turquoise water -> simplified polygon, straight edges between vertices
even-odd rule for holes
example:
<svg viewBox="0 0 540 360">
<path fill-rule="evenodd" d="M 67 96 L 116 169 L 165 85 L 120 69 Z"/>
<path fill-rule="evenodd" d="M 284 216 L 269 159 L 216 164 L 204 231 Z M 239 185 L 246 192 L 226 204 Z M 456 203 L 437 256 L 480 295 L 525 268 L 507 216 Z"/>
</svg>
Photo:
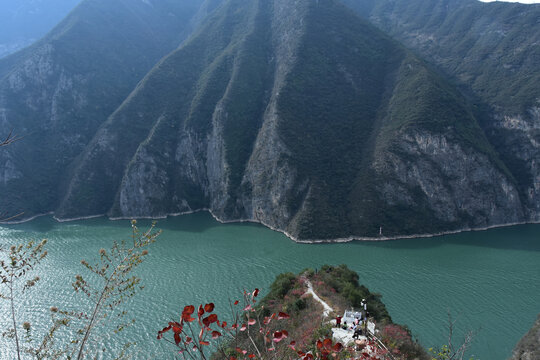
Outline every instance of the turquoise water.
<svg viewBox="0 0 540 360">
<path fill-rule="evenodd" d="M 444 344 L 447 338 L 447 310 L 453 313 L 458 329 L 478 331 L 470 354 L 484 360 L 506 360 L 515 344 L 533 323 L 540 308 L 540 225 L 527 225 L 431 238 L 374 243 L 357 242 L 341 244 L 306 245 L 294 243 L 281 234 L 255 224 L 218 224 L 206 212 L 158 221 L 158 225 L 164 232 L 150 249 L 150 255 L 139 270 L 146 286 L 130 304 L 131 313 L 137 318 L 136 326 L 119 336 L 98 332 L 93 345 L 115 351 L 126 341 L 137 341 L 135 359 L 173 359 L 172 348 L 156 340 L 156 332 L 172 319 L 176 319 L 184 305 L 215 301 L 218 311 L 224 309 L 229 298 L 237 298 L 241 290 L 257 287 L 264 291 L 280 272 L 298 272 L 307 267 L 317 268 L 324 264 L 346 264 L 360 274 L 360 281 L 373 291 L 383 294 L 383 300 L 395 322 L 407 324 L 425 347 Z M 48 309 L 52 306 L 69 309 L 73 304 L 84 305 L 82 298 L 74 294 L 71 285 L 75 273 L 85 274 L 79 260 L 89 260 L 102 248 L 109 248 L 112 240 L 129 239 L 131 229 L 128 221 L 111 221 L 96 219 L 60 224 L 49 218 L 41 218 L 24 224 L 0 227 L 0 243 L 2 247 L 28 239 L 49 239 L 47 260 L 39 266 L 38 273 L 44 280 L 16 306 L 20 321 L 31 321 L 34 329 L 46 329 L 50 323 Z M 0 336 L 0 359 L 13 359 L 12 344 Z M 0 301 L 0 330 L 9 328 L 9 313 L 6 301 Z M 141 227 L 149 222 L 140 222 Z"/>
</svg>

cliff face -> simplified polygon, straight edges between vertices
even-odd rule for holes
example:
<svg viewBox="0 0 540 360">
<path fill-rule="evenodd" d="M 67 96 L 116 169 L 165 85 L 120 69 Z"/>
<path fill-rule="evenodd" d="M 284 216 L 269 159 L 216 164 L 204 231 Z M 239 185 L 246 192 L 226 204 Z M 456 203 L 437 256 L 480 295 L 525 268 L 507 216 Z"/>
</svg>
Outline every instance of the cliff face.
<svg viewBox="0 0 540 360">
<path fill-rule="evenodd" d="M 522 221 L 526 218 L 514 178 L 486 138 L 469 104 L 459 93 L 404 48 L 335 1 L 252 1 L 228 0 L 216 8 L 192 38 L 161 61 L 101 127 L 76 164 L 63 200 L 55 212 L 60 219 L 106 213 L 112 217 L 160 216 L 208 208 L 221 220 L 257 220 L 303 240 L 378 236 L 381 225 L 385 236 L 413 234 Z"/>
<path fill-rule="evenodd" d="M 486 136 L 516 181 L 516 189 L 523 207 L 523 220 L 538 221 L 540 201 L 538 189 L 540 181 L 537 163 L 540 155 L 538 145 L 538 106 L 540 99 L 540 75 L 537 70 L 540 59 L 540 28 L 537 20 L 540 15 L 540 5 L 509 4 L 500 2 L 487 3 L 471 0 L 461 0 L 449 2 L 444 0 L 379 1 L 367 0 L 343 0 L 348 6 L 380 28 L 416 51 L 437 66 L 463 90 L 474 104 L 476 113 Z M 521 218 L 510 210 L 508 221 Z"/>
<path fill-rule="evenodd" d="M 498 114 L 494 116 L 494 121 L 492 127 L 492 137 L 497 139 L 498 147 L 506 149 L 503 153 L 512 171 L 515 175 L 518 183 L 523 204 L 525 205 L 525 216 L 530 221 L 540 221 L 540 166 L 539 162 L 540 156 L 540 107 L 535 106 L 529 109 L 522 115 L 504 115 Z"/>
<path fill-rule="evenodd" d="M 540 315 L 531 329 L 519 342 L 516 346 L 510 359 L 511 360 L 531 360 L 540 358 Z"/>
<path fill-rule="evenodd" d="M 39 44 L 0 61 L 0 131 L 27 135 L 25 142 L 16 143 L 0 153 L 0 189 L 4 195 L 1 207 L 10 213 L 25 211 L 27 216 L 51 211 L 60 219 L 106 214 L 112 217 L 156 217 L 208 208 L 223 221 L 251 220 L 263 223 L 302 240 L 368 238 L 393 237 L 539 220 L 540 197 L 539 148 L 540 111 L 534 96 L 521 92 L 508 101 L 509 92 L 500 81 L 538 93 L 523 73 L 538 77 L 538 70 L 526 66 L 537 59 L 534 51 L 521 52 L 523 63 L 511 58 L 513 72 L 499 76 L 493 59 L 482 69 L 481 57 L 469 45 L 467 68 L 458 67 L 458 49 L 449 26 L 440 26 L 436 36 L 450 48 L 438 50 L 430 39 L 437 19 L 445 19 L 444 24 L 469 9 L 465 0 L 444 7 L 435 0 L 415 0 L 413 4 L 432 1 L 431 18 L 417 34 L 412 29 L 416 19 L 408 2 L 389 2 L 386 7 L 367 0 L 344 1 L 379 27 L 424 52 L 425 56 L 440 65 L 444 73 L 462 85 L 459 90 L 410 51 L 336 0 L 210 0 L 138 2 L 87 0 Z M 467 35 L 487 51 L 498 44 L 482 36 L 496 28 L 478 13 L 478 4 L 471 7 L 471 19 L 484 19 Z M 519 14 L 520 7 L 499 5 L 510 14 Z M 509 22 L 505 29 L 521 25 Z"/>
<path fill-rule="evenodd" d="M 47 36 L 29 48 L 0 60 L 0 133 L 4 135 L 11 131 L 25 138 L 0 152 L 0 192 L 2 196 L 2 209 L 10 214 L 24 213 L 29 216 L 54 210 L 64 193 L 67 180 L 71 175 L 70 165 L 94 136 L 97 130 L 112 112 L 122 103 L 139 81 L 155 64 L 160 58 L 180 44 L 192 17 L 202 2 L 197 0 L 177 2 L 87 0 L 83 2 Z"/>
</svg>

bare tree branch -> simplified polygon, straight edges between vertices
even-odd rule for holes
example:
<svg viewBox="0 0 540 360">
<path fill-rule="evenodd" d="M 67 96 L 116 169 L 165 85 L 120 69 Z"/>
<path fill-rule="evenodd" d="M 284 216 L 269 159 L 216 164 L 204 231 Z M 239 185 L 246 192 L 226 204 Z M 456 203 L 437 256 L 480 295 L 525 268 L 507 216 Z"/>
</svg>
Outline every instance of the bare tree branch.
<svg viewBox="0 0 540 360">
<path fill-rule="evenodd" d="M 449 360 L 463 360 L 466 352 L 469 348 L 478 331 L 468 331 L 465 335 L 463 341 L 456 351 L 453 344 L 454 326 L 458 319 L 453 320 L 450 310 L 448 310 L 448 353 L 447 355 Z"/>
<path fill-rule="evenodd" d="M 11 130 L 7 137 L 3 140 L 0 141 L 0 147 L 9 145 L 9 144 L 13 143 L 22 139 L 23 138 L 18 136 L 14 134 L 13 135 L 13 130 Z"/>
</svg>

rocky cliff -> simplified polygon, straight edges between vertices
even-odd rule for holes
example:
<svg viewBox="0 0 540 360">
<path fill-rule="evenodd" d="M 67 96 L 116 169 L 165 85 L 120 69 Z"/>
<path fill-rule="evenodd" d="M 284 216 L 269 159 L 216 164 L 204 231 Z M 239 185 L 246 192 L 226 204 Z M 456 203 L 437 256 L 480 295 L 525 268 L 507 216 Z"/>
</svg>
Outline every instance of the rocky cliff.
<svg viewBox="0 0 540 360">
<path fill-rule="evenodd" d="M 43 39 L 32 46 L 0 61 L 0 133 L 7 134 L 11 129 L 25 140 L 4 149 L 0 154 L 0 189 L 3 211 L 12 214 L 23 212 L 28 216 L 52 211 L 59 203 L 71 174 L 71 165 L 94 136 L 97 130 L 107 118 L 125 99 L 137 84 L 159 59 L 179 45 L 183 38 L 193 16 L 201 5 L 202 0 L 184 1 L 179 4 L 174 1 L 147 2 L 88 0 L 82 2 L 77 8 Z"/>
<path fill-rule="evenodd" d="M 519 342 L 516 346 L 510 359 L 511 360 L 531 360 L 540 358 L 540 315 L 531 329 Z"/>
<path fill-rule="evenodd" d="M 524 210 L 515 179 L 486 138 L 468 101 L 425 64 L 389 37 L 351 13 L 337 1 L 275 0 L 270 2 L 229 0 L 217 8 L 191 39 L 160 62 L 104 124 L 77 163 L 64 199 L 55 214 L 61 218 L 107 214 L 112 217 L 162 216 L 207 208 L 223 221 L 249 220 L 261 222 L 301 240 L 378 237 L 381 226 L 385 237 L 487 226 L 525 220 Z"/>
<path fill-rule="evenodd" d="M 86 0 L 44 40 L 29 49 L 0 61 L 0 128 L 5 132 L 12 128 L 28 137 L 0 154 L 0 185 L 5 210 L 12 213 L 26 211 L 26 216 L 53 211 L 59 220 L 106 214 L 111 217 L 155 217 L 207 209 L 222 221 L 258 221 L 300 240 L 375 239 L 467 229 L 538 220 L 539 199 L 538 148 L 539 109 L 534 96 L 536 84 L 512 73 L 507 82 L 532 89 L 533 96 L 518 96 L 519 106 L 506 99 L 506 88 L 500 85 L 494 61 L 487 61 L 485 73 L 478 66 L 455 72 L 448 66 L 433 67 L 384 32 L 390 33 L 412 46 L 430 32 L 412 36 L 412 10 L 397 1 L 381 7 L 370 1 L 344 1 L 364 16 L 364 20 L 338 0 L 229 0 L 138 2 L 126 12 L 127 1 Z M 450 63 L 458 53 L 425 46 L 425 57 L 438 64 Z M 433 7 L 428 13 L 452 18 L 469 2 L 462 0 L 454 5 Z M 535 51 L 523 51 L 524 65 L 535 61 Z M 492 29 L 492 25 L 474 11 L 481 19 L 480 29 Z M 521 8 L 500 6 L 512 14 Z M 475 52 L 468 63 L 481 63 Z M 490 104 L 486 98 L 492 92 L 498 94 Z M 479 84 L 493 84 L 484 93 Z M 509 22 L 509 29 L 522 23 Z M 471 35 L 482 37 L 479 29 Z"/>
<path fill-rule="evenodd" d="M 540 5 L 509 4 L 501 2 L 485 3 L 474 0 L 447 1 L 443 0 L 420 0 L 404 1 L 342 0 L 350 7 L 384 31 L 392 35 L 439 67 L 467 96 L 474 105 L 480 124 L 489 140 L 515 178 L 520 200 L 524 206 L 522 218 L 531 221 L 539 221 L 540 192 L 540 174 L 537 163 L 540 156 L 538 142 L 539 130 L 540 75 L 537 69 L 540 59 L 540 27 L 538 21 L 540 14 Z M 516 219 L 515 213 L 509 217 Z"/>
</svg>

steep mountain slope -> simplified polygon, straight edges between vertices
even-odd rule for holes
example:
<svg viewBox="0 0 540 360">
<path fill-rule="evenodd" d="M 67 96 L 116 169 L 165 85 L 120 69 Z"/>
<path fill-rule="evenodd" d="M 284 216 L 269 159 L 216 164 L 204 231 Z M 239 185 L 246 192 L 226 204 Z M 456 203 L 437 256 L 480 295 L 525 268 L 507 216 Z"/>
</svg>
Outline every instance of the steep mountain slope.
<svg viewBox="0 0 540 360">
<path fill-rule="evenodd" d="M 513 3 L 484 3 L 474 0 L 410 0 L 406 1 L 384 0 L 342 0 L 348 5 L 380 28 L 398 39 L 440 67 L 471 99 L 476 105 L 476 112 L 479 116 L 481 125 L 493 145 L 517 181 L 521 200 L 525 206 L 526 218 L 530 221 L 540 221 L 540 168 L 538 162 L 540 156 L 540 4 L 528 5 Z"/>
<path fill-rule="evenodd" d="M 513 179 L 485 137 L 465 99 L 410 52 L 334 0 L 296 0 L 250 1 L 226 0 L 191 39 L 158 64 L 100 129 L 77 164 L 63 201 L 56 213 L 59 218 L 105 214 L 115 217 L 159 216 L 207 208 L 222 220 L 257 220 L 299 239 L 331 239 L 343 237 L 378 237 L 380 225 L 388 236 L 483 226 L 523 220 L 522 206 Z"/>
<path fill-rule="evenodd" d="M 81 0 L 20 0 L 18 1 L 0 1 L 0 58 L 8 55 L 24 47 L 29 45 L 42 37 L 67 15 Z"/>
<path fill-rule="evenodd" d="M 12 129 L 20 136 L 25 136 L 24 140 L 14 144 L 0 153 L 0 191 L 2 195 L 1 208 L 10 214 L 15 214 L 23 211 L 29 216 L 54 210 L 63 192 L 64 180 L 69 173 L 68 166 L 93 137 L 97 129 L 126 98 L 135 86 L 160 58 L 179 45 L 191 26 L 190 21 L 202 5 L 204 0 L 171 1 L 85 0 L 46 37 L 34 45 L 0 61 L 0 134 L 7 134 Z"/>
</svg>

